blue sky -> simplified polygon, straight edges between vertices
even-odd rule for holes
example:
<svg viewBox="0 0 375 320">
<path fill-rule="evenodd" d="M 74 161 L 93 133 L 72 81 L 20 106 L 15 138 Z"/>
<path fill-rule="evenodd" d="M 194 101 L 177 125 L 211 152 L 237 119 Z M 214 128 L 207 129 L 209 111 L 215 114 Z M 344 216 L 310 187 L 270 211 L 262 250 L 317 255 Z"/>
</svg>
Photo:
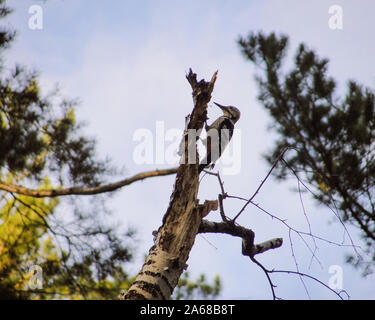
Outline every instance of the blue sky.
<svg viewBox="0 0 375 320">
<path fill-rule="evenodd" d="M 250 196 L 267 173 L 268 168 L 261 155 L 272 147 L 274 134 L 266 129 L 271 120 L 256 99 L 257 89 L 253 79 L 256 69 L 243 59 L 235 42 L 239 35 L 245 35 L 251 31 L 276 31 L 290 36 L 290 55 L 301 41 L 318 51 L 319 55 L 330 59 L 329 73 L 337 79 L 341 93 L 348 79 L 355 79 L 368 86 L 374 86 L 373 58 L 375 54 L 373 38 L 375 4 L 371 1 L 310 1 L 292 0 L 244 1 L 116 1 L 52 0 L 46 1 L 10 0 L 8 4 L 16 10 L 8 20 L 19 32 L 17 40 L 6 57 L 9 64 L 19 62 L 39 71 L 42 88 L 46 93 L 57 82 L 65 95 L 80 98 L 78 118 L 87 123 L 86 132 L 98 139 L 100 156 L 110 156 L 118 167 L 125 168 L 125 176 L 168 165 L 141 165 L 134 162 L 132 155 L 137 144 L 133 139 L 134 132 L 141 127 L 155 132 L 155 120 L 164 121 L 166 129 L 183 128 L 185 115 L 192 111 L 191 90 L 184 76 L 190 67 L 202 78 L 210 78 L 214 70 L 219 70 L 213 101 L 239 106 L 242 115 L 238 125 L 242 133 L 241 174 L 234 176 L 225 176 L 225 186 L 231 194 Z M 223 281 L 222 299 L 268 299 L 272 297 L 267 281 L 260 269 L 240 254 L 240 240 L 225 236 L 199 235 L 188 262 L 193 277 L 203 272 L 209 277 L 219 273 Z M 118 222 L 137 228 L 139 241 L 136 261 L 128 268 L 133 274 L 139 270 L 144 255 L 152 244 L 152 231 L 158 228 L 167 207 L 174 180 L 172 176 L 138 183 L 122 190 L 114 196 L 110 205 Z M 315 261 L 310 266 L 311 254 L 294 233 L 293 243 L 301 271 L 309 273 L 328 283 L 330 265 L 342 266 L 344 287 L 354 299 L 374 299 L 375 277 L 361 278 L 359 272 L 343 262 L 348 249 L 319 243 L 318 255 L 321 265 Z M 249 208 L 238 221 L 242 224 L 255 230 L 257 243 L 275 237 L 283 237 L 285 242 L 282 248 L 265 253 L 258 259 L 268 267 L 295 269 L 287 230 L 254 208 Z M 258 202 L 273 213 L 285 218 L 292 224 L 306 230 L 307 226 L 298 195 L 290 190 L 297 186 L 294 180 L 283 183 L 269 180 L 257 198 Z M 340 242 L 343 237 L 343 230 L 330 211 L 313 203 L 308 194 L 303 194 L 304 203 L 314 232 L 324 237 Z M 279 296 L 289 299 L 308 299 L 299 279 L 292 276 L 274 276 Z M 344 29 L 332 31 L 328 26 L 328 7 L 337 3 L 343 7 Z M 38 3 L 43 9 L 43 30 L 28 29 L 29 6 Z M 216 181 L 206 177 L 201 186 L 200 199 L 215 199 L 219 190 Z M 306 280 L 312 299 L 334 299 L 333 295 L 324 288 Z M 236 212 L 242 204 L 233 201 L 227 204 L 227 212 Z M 213 107 L 209 107 L 209 117 L 213 119 L 220 113 Z M 360 244 L 357 229 L 349 228 L 352 237 Z M 218 220 L 217 213 L 211 213 L 209 219 Z"/>
</svg>

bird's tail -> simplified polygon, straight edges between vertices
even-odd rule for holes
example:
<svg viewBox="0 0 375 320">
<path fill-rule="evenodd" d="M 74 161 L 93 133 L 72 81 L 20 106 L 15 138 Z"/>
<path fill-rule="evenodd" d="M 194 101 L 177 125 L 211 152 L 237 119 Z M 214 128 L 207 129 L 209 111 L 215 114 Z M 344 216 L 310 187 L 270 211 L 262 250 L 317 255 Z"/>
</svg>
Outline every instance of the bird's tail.
<svg viewBox="0 0 375 320">
<path fill-rule="evenodd" d="M 198 168 L 198 174 L 200 174 L 207 166 L 207 164 L 201 163 Z"/>
</svg>

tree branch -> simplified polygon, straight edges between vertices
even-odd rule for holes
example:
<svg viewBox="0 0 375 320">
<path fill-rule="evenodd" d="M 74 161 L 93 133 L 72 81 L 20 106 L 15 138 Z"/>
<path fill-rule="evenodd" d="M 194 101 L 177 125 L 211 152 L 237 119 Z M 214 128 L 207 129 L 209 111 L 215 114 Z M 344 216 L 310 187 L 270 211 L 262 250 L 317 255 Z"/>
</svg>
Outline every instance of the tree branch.
<svg viewBox="0 0 375 320">
<path fill-rule="evenodd" d="M 273 300 L 280 300 L 280 298 L 276 296 L 275 290 L 276 286 L 272 281 L 271 277 L 270 276 L 271 273 L 282 273 L 298 275 L 300 277 L 305 277 L 310 279 L 318 283 L 323 286 L 329 290 L 339 298 L 342 300 L 344 300 L 341 294 L 345 293 L 347 295 L 348 299 L 350 298 L 349 294 L 344 290 L 342 290 L 338 292 L 333 289 L 328 285 L 318 279 L 317 278 L 307 274 L 299 271 L 285 270 L 276 270 L 274 269 L 270 270 L 266 268 L 258 261 L 253 257 L 249 258 L 262 269 L 265 274 L 267 278 L 272 292 Z M 306 291 L 308 289 L 305 287 Z M 308 292 L 308 290 L 307 293 L 309 296 Z"/>
<path fill-rule="evenodd" d="M 272 239 L 256 245 L 254 243 L 255 234 L 252 230 L 229 222 L 216 222 L 208 221 L 203 219 L 201 223 L 199 228 L 198 233 L 219 233 L 228 234 L 233 236 L 242 238 L 242 254 L 248 256 L 253 257 L 254 255 L 262 253 L 268 250 L 277 248 L 281 246 L 283 242 L 282 238 L 278 238 Z"/>
<path fill-rule="evenodd" d="M 122 187 L 147 178 L 154 177 L 169 175 L 177 173 L 177 167 L 173 168 L 161 170 L 155 170 L 143 172 L 137 174 L 133 176 L 114 183 L 112 183 L 105 185 L 93 187 L 75 187 L 56 189 L 43 190 L 33 189 L 21 186 L 11 184 L 7 184 L 0 181 L 0 190 L 23 195 L 37 198 L 48 197 L 54 197 L 72 195 L 92 195 L 114 191 Z"/>
<path fill-rule="evenodd" d="M 279 155 L 274 162 L 273 166 L 271 168 L 265 178 L 258 187 L 254 194 L 251 197 L 242 208 L 238 213 L 233 219 L 233 222 L 240 216 L 245 209 L 252 201 L 259 192 L 263 185 L 267 180 L 278 163 L 281 158 L 282 160 L 282 158 L 284 154 L 289 148 L 290 147 L 285 147 Z"/>
</svg>

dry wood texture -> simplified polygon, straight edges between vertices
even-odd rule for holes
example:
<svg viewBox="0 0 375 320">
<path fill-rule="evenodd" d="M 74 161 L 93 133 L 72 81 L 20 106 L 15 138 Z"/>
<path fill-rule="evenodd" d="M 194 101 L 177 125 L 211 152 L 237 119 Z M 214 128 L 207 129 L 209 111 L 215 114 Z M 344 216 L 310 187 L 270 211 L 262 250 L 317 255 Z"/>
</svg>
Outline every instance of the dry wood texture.
<svg viewBox="0 0 375 320">
<path fill-rule="evenodd" d="M 148 299 L 169 299 L 183 271 L 187 267 L 186 262 L 195 240 L 203 216 L 207 215 L 210 210 L 217 208 L 217 202 L 207 201 L 203 205 L 199 205 L 197 197 L 199 185 L 198 160 L 195 164 L 183 163 L 178 168 L 174 187 L 168 208 L 163 218 L 163 223 L 155 236 L 155 244 L 150 250 L 147 258 L 135 281 L 122 298 L 127 300 Z M 216 79 L 217 71 L 212 77 L 211 81 L 197 80 L 197 76 L 190 70 L 186 77 L 192 88 L 194 106 L 187 129 L 201 130 L 207 117 L 207 105 L 210 100 Z M 188 159 L 188 142 L 186 138 L 184 159 Z M 199 159 L 197 153 L 195 159 Z"/>
</svg>

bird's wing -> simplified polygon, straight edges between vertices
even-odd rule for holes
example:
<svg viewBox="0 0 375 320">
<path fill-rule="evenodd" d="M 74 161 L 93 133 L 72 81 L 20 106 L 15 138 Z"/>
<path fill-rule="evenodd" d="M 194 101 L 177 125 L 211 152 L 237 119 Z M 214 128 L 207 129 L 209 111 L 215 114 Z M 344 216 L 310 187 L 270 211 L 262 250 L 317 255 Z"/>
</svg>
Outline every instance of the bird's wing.
<svg viewBox="0 0 375 320">
<path fill-rule="evenodd" d="M 218 124 L 218 130 L 213 129 L 213 126 L 211 126 L 211 130 L 208 133 L 207 138 L 205 142 L 207 154 L 202 160 L 201 164 L 209 164 L 213 163 L 218 160 L 231 139 L 233 134 L 234 125 L 232 121 L 227 118 L 221 118 Z"/>
<path fill-rule="evenodd" d="M 220 157 L 224 150 L 229 143 L 233 135 L 234 125 L 232 121 L 230 119 L 226 118 L 222 122 L 219 128 L 219 130 L 221 138 L 221 142 L 219 147 L 219 151 Z"/>
</svg>

